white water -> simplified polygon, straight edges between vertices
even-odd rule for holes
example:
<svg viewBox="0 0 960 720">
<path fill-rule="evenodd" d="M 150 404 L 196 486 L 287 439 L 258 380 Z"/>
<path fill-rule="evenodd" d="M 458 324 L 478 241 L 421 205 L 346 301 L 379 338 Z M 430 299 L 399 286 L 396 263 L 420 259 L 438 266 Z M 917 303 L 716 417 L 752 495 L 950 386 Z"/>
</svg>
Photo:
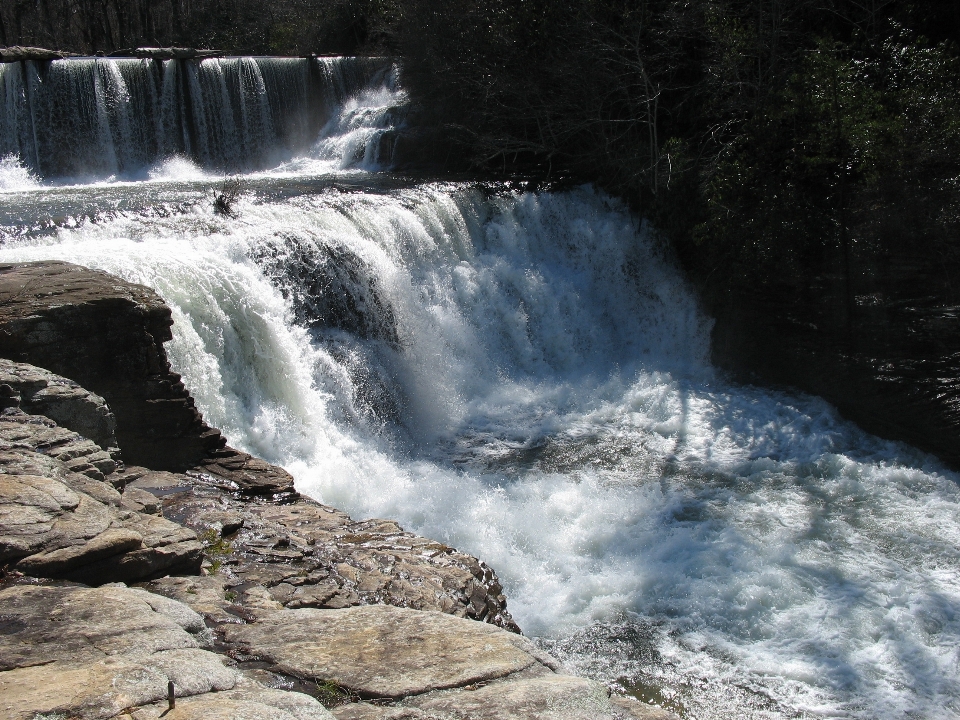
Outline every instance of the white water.
<svg viewBox="0 0 960 720">
<path fill-rule="evenodd" d="M 654 695 L 692 718 L 775 717 L 960 718 L 960 497 L 956 476 L 917 451 L 865 435 L 820 401 L 724 383 L 707 363 L 709 323 L 658 246 L 618 204 L 589 189 L 556 195 L 488 193 L 467 184 L 387 188 L 382 178 L 357 174 L 371 189 L 350 193 L 321 182 L 307 192 L 289 192 L 289 183 L 363 157 L 352 150 L 321 167 L 316 157 L 251 176 L 235 217 L 216 216 L 196 165 L 174 159 L 157 169 L 152 182 L 31 190 L 29 183 L 0 196 L 0 261 L 57 258 L 100 268 L 158 289 L 174 310 L 175 338 L 167 350 L 207 418 L 235 444 L 292 470 L 302 491 L 360 517 L 383 516 L 486 559 L 502 576 L 516 621 L 580 672 Z M 365 125 L 334 123 L 317 146 L 355 147 L 341 137 Z M 316 279 L 338 293 L 327 305 L 310 304 L 306 289 Z M 345 119 L 358 108 L 378 106 L 367 97 L 345 105 Z M 355 301 L 346 310 L 335 302 L 346 294 Z"/>
</svg>

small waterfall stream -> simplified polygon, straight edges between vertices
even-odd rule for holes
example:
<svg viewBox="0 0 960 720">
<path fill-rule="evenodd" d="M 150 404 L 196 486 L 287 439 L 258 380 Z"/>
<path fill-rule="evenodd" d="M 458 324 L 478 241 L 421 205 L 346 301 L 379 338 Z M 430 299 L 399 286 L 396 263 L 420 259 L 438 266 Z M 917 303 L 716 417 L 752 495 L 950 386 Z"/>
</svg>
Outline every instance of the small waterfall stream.
<svg viewBox="0 0 960 720">
<path fill-rule="evenodd" d="M 173 309 L 175 324 L 169 355 L 210 423 L 222 428 L 232 443 L 290 469 L 301 491 L 360 517 L 386 517 L 490 561 L 503 579 L 514 618 L 573 669 L 681 711 L 685 718 L 960 718 L 960 478 L 928 455 L 863 433 L 821 400 L 726 383 L 708 363 L 710 325 L 661 243 L 618 202 L 591 188 L 535 195 L 485 183 L 423 183 L 392 175 L 377 148 L 402 118 L 403 93 L 391 68 L 375 61 L 246 59 L 194 62 L 87 60 L 4 66 L 0 78 L 0 262 L 62 258 L 155 287 Z M 231 217 L 215 214 L 209 195 L 224 168 L 242 171 L 243 192 Z"/>
</svg>

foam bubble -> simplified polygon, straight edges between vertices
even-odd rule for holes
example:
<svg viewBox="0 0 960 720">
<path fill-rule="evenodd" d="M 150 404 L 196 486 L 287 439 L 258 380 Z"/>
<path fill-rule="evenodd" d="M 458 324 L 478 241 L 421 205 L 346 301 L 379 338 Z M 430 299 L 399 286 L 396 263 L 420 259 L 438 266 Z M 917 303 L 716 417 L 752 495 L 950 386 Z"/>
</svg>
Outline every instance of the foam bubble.
<svg viewBox="0 0 960 720">
<path fill-rule="evenodd" d="M 17 192 L 35 189 L 40 187 L 40 183 L 29 169 L 24 166 L 15 154 L 0 158 L 0 192 Z"/>
</svg>

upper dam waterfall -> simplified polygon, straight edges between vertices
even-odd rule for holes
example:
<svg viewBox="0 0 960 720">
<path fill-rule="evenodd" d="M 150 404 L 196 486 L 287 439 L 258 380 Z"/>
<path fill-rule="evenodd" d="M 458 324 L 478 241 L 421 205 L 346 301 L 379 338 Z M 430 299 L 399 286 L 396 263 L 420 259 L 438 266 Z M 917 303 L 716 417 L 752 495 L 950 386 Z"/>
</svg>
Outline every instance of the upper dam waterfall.
<svg viewBox="0 0 960 720">
<path fill-rule="evenodd" d="M 709 323 L 659 240 L 618 202 L 591 188 L 535 195 L 492 184 L 417 182 L 390 173 L 382 138 L 401 122 L 403 93 L 390 67 L 332 60 L 233 59 L 175 67 L 144 61 L 84 60 L 0 67 L 0 262 L 65 259 L 156 288 L 172 308 L 176 326 L 167 352 L 211 425 L 220 426 L 233 444 L 289 469 L 302 492 L 361 517 L 384 517 L 483 558 L 500 573 L 515 620 L 572 670 L 664 704 L 690 718 L 960 718 L 960 478 L 927 454 L 862 433 L 821 400 L 728 383 L 709 364 Z M 210 194 L 225 171 L 240 172 L 244 191 L 230 215 L 215 213 Z M 331 68 L 322 102 L 313 95 L 310 62 Z"/>
<path fill-rule="evenodd" d="M 225 172 L 247 171 L 275 165 L 307 150 L 348 98 L 353 98 L 376 77 L 378 86 L 386 86 L 384 77 L 393 70 L 388 62 L 375 58 L 247 58 L 167 60 L 93 58 L 48 62 L 25 61 L 0 65 L 0 157 L 17 156 L 23 166 L 41 177 L 86 179 L 118 176 L 135 178 L 159 161 L 174 156 L 187 157 L 207 169 Z"/>
</svg>

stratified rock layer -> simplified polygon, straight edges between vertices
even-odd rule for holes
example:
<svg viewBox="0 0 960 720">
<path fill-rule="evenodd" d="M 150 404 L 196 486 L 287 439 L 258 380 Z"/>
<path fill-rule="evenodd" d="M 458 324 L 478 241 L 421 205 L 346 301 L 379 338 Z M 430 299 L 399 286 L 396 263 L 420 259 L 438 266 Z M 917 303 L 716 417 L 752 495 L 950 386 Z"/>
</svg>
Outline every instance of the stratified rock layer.
<svg viewBox="0 0 960 720">
<path fill-rule="evenodd" d="M 104 478 L 114 471 L 114 460 L 94 443 L 42 417 L 28 415 L 10 407 L 0 414 L 0 567 L 7 566 L 25 574 L 39 577 L 68 579 L 95 585 L 109 582 L 138 580 L 175 572 L 199 573 L 203 549 L 193 531 L 157 516 L 122 508 L 122 497 Z"/>
<path fill-rule="evenodd" d="M 120 280 L 105 273 L 62 262 L 39 262 L 18 264 L 0 264 L 0 356 L 40 366 L 71 379 L 106 399 L 117 419 L 117 439 L 127 461 L 159 469 L 174 468 L 183 469 L 200 462 L 208 452 L 224 445 L 220 432 L 205 425 L 180 377 L 171 371 L 162 344 L 171 338 L 171 311 L 152 289 Z"/>
<path fill-rule="evenodd" d="M 73 431 L 95 443 L 115 457 L 119 454 L 116 437 L 116 422 L 115 417 L 103 398 L 87 390 L 74 381 L 37 367 L 0 358 L 0 386 L 7 385 L 14 391 L 17 402 L 7 401 L 8 406 L 17 405 L 28 414 L 45 416 L 64 428 Z"/>
<path fill-rule="evenodd" d="M 435 611 L 482 621 L 520 632 L 508 613 L 502 587 L 495 573 L 484 563 L 447 545 L 404 531 L 396 522 L 380 519 L 353 521 L 347 514 L 305 498 L 294 502 L 244 498 L 229 481 L 205 474 L 180 475 L 130 468 L 124 476 L 132 478 L 126 489 L 145 489 L 161 496 L 165 516 L 179 521 L 206 539 L 218 570 L 215 576 L 196 578 L 164 578 L 151 583 L 149 588 L 185 602 L 206 615 L 212 623 L 235 622 L 237 617 L 257 616 L 284 608 L 343 608 L 360 605 L 381 604 Z"/>
</svg>

